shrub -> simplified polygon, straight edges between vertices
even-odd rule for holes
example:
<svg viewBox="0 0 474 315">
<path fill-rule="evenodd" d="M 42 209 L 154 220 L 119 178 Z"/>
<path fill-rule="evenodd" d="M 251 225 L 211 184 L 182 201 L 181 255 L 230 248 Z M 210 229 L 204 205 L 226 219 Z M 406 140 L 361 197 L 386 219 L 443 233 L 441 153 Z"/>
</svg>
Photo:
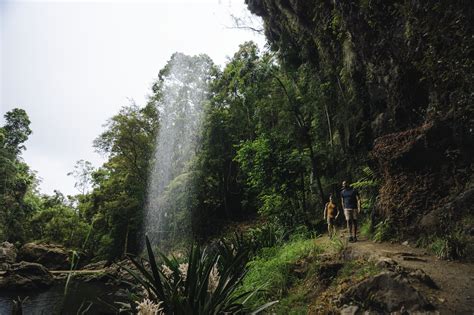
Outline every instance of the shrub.
<svg viewBox="0 0 474 315">
<path fill-rule="evenodd" d="M 245 292 L 261 288 L 265 289 L 252 296 L 249 302 L 252 305 L 258 305 L 267 300 L 280 299 L 294 279 L 290 269 L 292 268 L 297 261 L 313 254 L 320 249 L 314 244 L 314 239 L 308 239 L 304 240 L 298 239 L 277 247 L 263 248 L 255 258 L 247 264 L 249 270 L 243 280 L 242 286 L 238 291 Z"/>
<path fill-rule="evenodd" d="M 260 227 L 248 229 L 247 236 L 249 237 L 250 241 L 256 249 L 268 247 L 272 247 L 282 243 L 284 239 L 287 235 L 283 230 L 275 224 L 271 223 L 267 223 Z"/>
<path fill-rule="evenodd" d="M 373 236 L 374 241 L 381 242 L 390 240 L 394 238 L 396 233 L 393 227 L 393 224 L 390 219 L 386 219 L 386 220 L 379 222 L 375 227 L 374 238 Z"/>
<path fill-rule="evenodd" d="M 372 221 L 368 218 L 362 222 L 360 229 L 360 234 L 363 236 L 370 238 L 373 236 L 373 230 Z"/>
<path fill-rule="evenodd" d="M 465 236 L 459 232 L 455 232 L 447 235 L 443 238 L 439 237 L 434 238 L 434 239 L 429 246 L 429 248 L 438 258 L 443 259 L 460 259 L 466 256 L 467 241 Z"/>
<path fill-rule="evenodd" d="M 354 188 L 358 189 L 363 197 L 361 207 L 364 209 L 372 209 L 374 206 L 379 187 L 379 181 L 375 174 L 374 174 L 373 170 L 366 166 L 362 168 L 362 175 L 360 179 L 352 184 Z"/>
<path fill-rule="evenodd" d="M 169 258 L 161 254 L 161 263 L 157 262 L 148 238 L 146 238 L 148 260 L 140 260 L 135 257 L 129 257 L 139 272 L 124 267 L 136 280 L 144 291 L 131 295 L 131 304 L 122 304 L 127 310 L 136 312 L 136 305 L 144 305 L 143 300 L 148 299 L 147 303 L 156 308 L 160 308 L 166 314 L 208 314 L 237 313 L 247 311 L 245 299 L 256 291 L 243 291 L 236 295 L 236 291 L 245 275 L 244 267 L 247 255 L 245 251 L 236 252 L 219 250 L 212 252 L 197 245 L 192 246 L 186 262 L 180 263 L 175 257 Z M 227 261 L 219 266 L 220 260 Z M 223 254 L 232 256 L 223 258 Z M 268 306 L 264 305 L 262 309 Z"/>
<path fill-rule="evenodd" d="M 335 251 L 339 253 L 343 251 L 347 248 L 348 244 L 348 240 L 339 236 L 334 236 L 330 241 L 330 246 L 335 249 Z"/>
</svg>

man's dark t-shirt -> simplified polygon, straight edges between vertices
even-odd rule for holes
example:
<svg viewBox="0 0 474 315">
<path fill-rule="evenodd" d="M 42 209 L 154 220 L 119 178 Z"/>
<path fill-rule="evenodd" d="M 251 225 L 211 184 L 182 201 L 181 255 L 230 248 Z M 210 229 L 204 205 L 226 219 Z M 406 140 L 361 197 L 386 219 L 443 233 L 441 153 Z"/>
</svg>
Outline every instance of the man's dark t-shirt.
<svg viewBox="0 0 474 315">
<path fill-rule="evenodd" d="M 347 188 L 349 189 L 343 189 L 341 192 L 341 196 L 343 200 L 343 204 L 345 209 L 358 209 L 356 196 L 358 196 L 358 191 L 352 188 Z"/>
</svg>

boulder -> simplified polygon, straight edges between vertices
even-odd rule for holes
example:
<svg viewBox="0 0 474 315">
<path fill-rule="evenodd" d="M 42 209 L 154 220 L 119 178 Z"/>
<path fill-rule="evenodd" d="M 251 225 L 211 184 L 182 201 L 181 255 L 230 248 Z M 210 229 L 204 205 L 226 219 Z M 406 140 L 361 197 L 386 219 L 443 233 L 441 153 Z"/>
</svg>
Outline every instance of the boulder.
<svg viewBox="0 0 474 315">
<path fill-rule="evenodd" d="M 363 305 L 365 309 L 384 313 L 397 312 L 403 309 L 412 312 L 432 311 L 434 308 L 424 296 L 419 293 L 416 289 L 409 285 L 408 281 L 400 275 L 393 272 L 383 272 L 375 276 L 365 280 L 352 287 L 342 294 L 339 300 L 340 305 L 348 304 L 354 301 L 356 304 Z"/>
<path fill-rule="evenodd" d="M 0 244 L 0 270 L 6 270 L 8 269 L 10 264 L 12 264 L 16 262 L 17 255 L 17 251 L 14 245 L 6 241 Z"/>
<path fill-rule="evenodd" d="M 27 243 L 20 248 L 19 253 L 19 258 L 24 261 L 33 262 L 41 264 L 49 269 L 66 270 L 70 268 L 70 252 L 63 247 L 59 245 L 50 244 L 34 243 Z"/>
<path fill-rule="evenodd" d="M 10 269 L 6 271 L 2 278 L 0 276 L 0 289 L 17 290 L 34 290 L 48 287 L 52 285 L 54 280 L 52 275 L 45 267 L 40 264 L 21 261 L 20 263 L 16 263 L 11 265 Z"/>
</svg>

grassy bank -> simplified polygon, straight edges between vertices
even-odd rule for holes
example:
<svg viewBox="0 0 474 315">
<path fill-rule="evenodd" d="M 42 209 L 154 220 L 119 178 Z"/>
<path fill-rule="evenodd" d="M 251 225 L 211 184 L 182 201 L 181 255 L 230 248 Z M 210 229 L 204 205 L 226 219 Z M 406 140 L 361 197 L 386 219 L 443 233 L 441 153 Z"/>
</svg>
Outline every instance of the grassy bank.
<svg viewBox="0 0 474 315">
<path fill-rule="evenodd" d="M 361 260 L 352 260 L 348 261 L 342 260 L 339 254 L 345 247 L 342 240 L 337 239 L 330 241 L 323 237 L 310 239 L 298 238 L 277 246 L 262 249 L 247 265 L 248 271 L 243 281 L 241 291 L 247 291 L 262 288 L 260 292 L 251 297 L 250 304 L 257 306 L 270 301 L 279 301 L 271 309 L 271 313 L 282 314 L 307 314 L 309 309 L 315 313 L 324 313 L 333 311 L 335 297 L 349 286 L 369 276 L 381 271 L 371 263 Z"/>
</svg>

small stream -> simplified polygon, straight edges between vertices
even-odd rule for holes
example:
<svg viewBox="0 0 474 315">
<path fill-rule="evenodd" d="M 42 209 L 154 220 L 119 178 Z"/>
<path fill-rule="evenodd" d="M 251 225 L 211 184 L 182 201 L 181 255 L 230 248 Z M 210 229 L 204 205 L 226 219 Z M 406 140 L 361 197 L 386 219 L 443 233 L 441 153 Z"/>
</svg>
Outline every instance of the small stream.
<svg viewBox="0 0 474 315">
<path fill-rule="evenodd" d="M 69 286 L 68 294 L 64 297 L 64 284 L 56 284 L 46 290 L 40 291 L 0 291 L 0 315 L 7 315 L 11 314 L 14 300 L 21 299 L 28 297 L 22 304 L 24 315 L 41 315 L 70 314 L 78 314 L 79 309 L 85 309 L 91 302 L 92 304 L 88 311 L 80 314 L 114 314 L 114 312 L 101 301 L 113 304 L 115 302 L 120 300 L 124 301 L 123 296 L 121 300 L 117 295 L 120 287 L 108 286 L 99 282 L 91 282 L 89 283 L 77 281 L 73 281 Z"/>
</svg>

